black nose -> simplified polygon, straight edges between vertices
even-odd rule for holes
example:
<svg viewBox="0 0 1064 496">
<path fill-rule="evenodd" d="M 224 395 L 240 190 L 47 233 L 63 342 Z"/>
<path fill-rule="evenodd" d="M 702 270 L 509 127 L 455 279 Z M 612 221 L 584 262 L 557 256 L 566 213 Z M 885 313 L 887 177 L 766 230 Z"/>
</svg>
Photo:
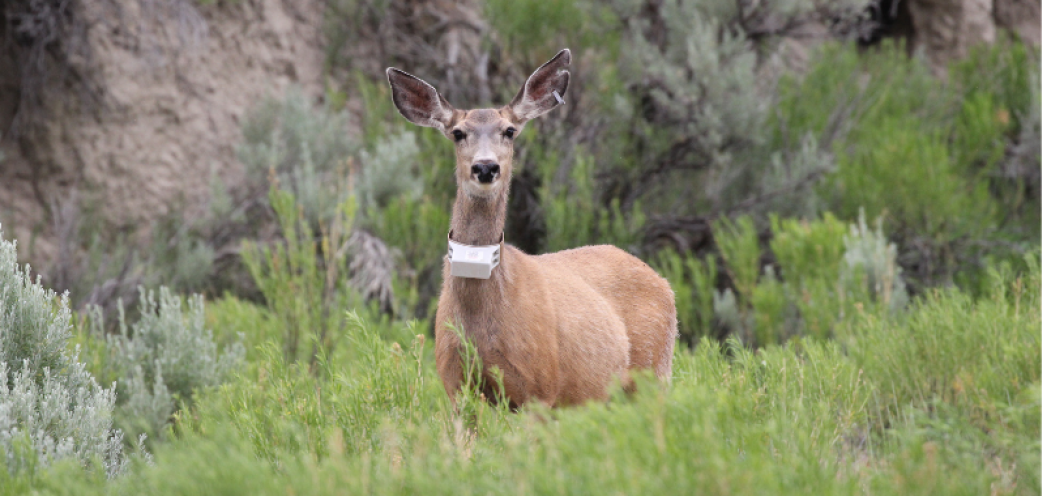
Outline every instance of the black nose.
<svg viewBox="0 0 1064 496">
<path fill-rule="evenodd" d="M 472 173 L 477 179 L 481 183 L 487 184 L 492 182 L 498 175 L 501 167 L 496 163 L 477 163 L 472 165 Z"/>
</svg>

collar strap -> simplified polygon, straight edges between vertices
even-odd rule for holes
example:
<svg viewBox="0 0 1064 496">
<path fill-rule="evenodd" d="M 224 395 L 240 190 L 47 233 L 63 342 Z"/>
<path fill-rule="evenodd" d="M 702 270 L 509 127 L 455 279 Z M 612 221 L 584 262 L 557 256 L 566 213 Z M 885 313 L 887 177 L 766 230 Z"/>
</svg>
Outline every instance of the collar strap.
<svg viewBox="0 0 1064 496">
<path fill-rule="evenodd" d="M 451 275 L 457 277 L 483 279 L 490 279 L 491 272 L 500 264 L 504 235 L 500 240 L 499 244 L 484 246 L 474 246 L 462 244 L 453 240 L 449 231 L 448 236 L 448 254 L 447 258 L 451 265 Z"/>
</svg>

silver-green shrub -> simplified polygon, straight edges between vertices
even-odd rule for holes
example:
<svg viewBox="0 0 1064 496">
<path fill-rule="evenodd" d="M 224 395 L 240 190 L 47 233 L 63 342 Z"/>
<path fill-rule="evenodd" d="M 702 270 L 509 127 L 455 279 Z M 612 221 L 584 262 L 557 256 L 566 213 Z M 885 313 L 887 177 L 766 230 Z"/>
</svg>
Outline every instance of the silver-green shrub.
<svg viewBox="0 0 1064 496">
<path fill-rule="evenodd" d="M 863 209 L 861 210 L 857 223 L 850 226 L 850 233 L 843 238 L 845 249 L 842 259 L 847 270 L 842 271 L 843 283 L 848 286 L 850 282 L 862 282 L 866 285 L 869 297 L 875 302 L 884 304 L 892 311 L 901 310 L 909 300 L 901 274 L 902 270 L 897 263 L 897 247 L 886 238 L 882 229 L 883 217 L 877 218 L 875 230 L 870 229 L 866 222 Z"/>
<path fill-rule="evenodd" d="M 100 462 L 110 477 L 119 474 L 127 462 L 122 450 L 122 432 L 112 429 L 112 414 L 115 402 L 115 389 L 100 387 L 78 359 L 77 352 L 68 352 L 67 343 L 71 336 L 71 312 L 67 295 L 59 296 L 31 279 L 29 267 L 21 268 L 17 264 L 16 244 L 3 239 L 0 229 L 0 461 L 13 473 L 62 459 L 73 458 L 84 464 Z"/>
<path fill-rule="evenodd" d="M 128 325 L 124 313 L 119 311 L 118 334 L 107 334 L 102 312 L 97 306 L 90 311 L 90 328 L 95 336 L 107 342 L 108 358 L 106 365 L 108 371 L 118 377 L 116 421 L 125 432 L 157 436 L 163 432 L 177 406 L 175 400 L 190 401 L 195 390 L 220 384 L 243 362 L 245 351 L 241 342 L 232 343 L 221 349 L 214 341 L 212 331 L 206 327 L 204 300 L 199 294 L 186 299 L 174 294 L 167 287 L 161 287 L 156 298 L 155 291 L 140 290 L 139 320 Z"/>
<path fill-rule="evenodd" d="M 618 121 L 632 120 L 634 153 L 630 155 L 636 186 L 624 190 L 626 206 L 637 198 L 669 197 L 667 192 L 687 188 L 693 200 L 684 205 L 695 213 L 708 207 L 729 211 L 755 211 L 770 208 L 801 209 L 804 214 L 815 214 L 816 202 L 803 196 L 816 179 L 835 167 L 828 142 L 819 143 L 809 137 L 785 143 L 774 143 L 771 121 L 778 77 L 788 56 L 781 48 L 785 39 L 802 37 L 804 29 L 830 25 L 836 35 L 847 37 L 860 23 L 868 0 L 784 0 L 757 2 L 688 2 L 665 0 L 650 8 L 642 1 L 614 0 L 610 4 L 625 25 L 619 68 L 622 80 L 629 81 L 630 93 L 618 99 Z"/>
<path fill-rule="evenodd" d="M 357 177 L 355 187 L 361 205 L 367 208 L 379 207 L 387 204 L 389 200 L 406 195 L 412 198 L 420 197 L 424 188 L 421 177 L 416 172 L 419 150 L 414 134 L 407 130 L 381 137 L 372 152 L 363 149 L 359 154 L 361 169 Z"/>
<path fill-rule="evenodd" d="M 305 215 L 316 225 L 319 219 L 328 219 L 335 205 L 351 194 L 357 194 L 360 203 L 367 208 L 384 206 L 390 199 L 406 195 L 419 198 L 423 190 L 422 179 L 417 170 L 419 149 L 413 133 L 407 130 L 386 134 L 362 148 L 353 130 L 348 127 L 348 116 L 344 111 L 334 112 L 316 107 L 307 96 L 293 88 L 283 99 L 267 98 L 248 112 L 243 125 L 244 141 L 237 149 L 238 156 L 245 165 L 253 181 L 265 180 L 272 173 L 282 189 L 294 194 Z"/>
<path fill-rule="evenodd" d="M 343 174 L 345 166 L 358 150 L 358 144 L 348 127 L 348 115 L 344 112 L 329 112 L 316 108 L 309 98 L 297 89 L 292 87 L 281 99 L 267 98 L 251 109 L 245 117 L 243 124 L 244 142 L 237 147 L 237 155 L 246 167 L 250 181 L 265 205 L 267 176 L 272 176 L 283 190 L 293 193 L 308 219 L 316 226 L 320 220 L 326 220 L 336 206 L 350 191 L 347 182 L 339 179 Z"/>
</svg>

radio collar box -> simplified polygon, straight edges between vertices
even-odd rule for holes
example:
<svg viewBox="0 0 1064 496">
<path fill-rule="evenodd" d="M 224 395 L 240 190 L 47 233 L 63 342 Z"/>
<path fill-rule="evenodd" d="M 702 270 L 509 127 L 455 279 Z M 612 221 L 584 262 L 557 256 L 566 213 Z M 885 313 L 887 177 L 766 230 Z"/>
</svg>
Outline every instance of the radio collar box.
<svg viewBox="0 0 1064 496">
<path fill-rule="evenodd" d="M 448 240 L 448 256 L 451 266 L 450 270 L 452 276 L 466 278 L 489 279 L 492 271 L 499 263 L 500 259 L 501 245 L 477 246 L 470 246 Z"/>
</svg>

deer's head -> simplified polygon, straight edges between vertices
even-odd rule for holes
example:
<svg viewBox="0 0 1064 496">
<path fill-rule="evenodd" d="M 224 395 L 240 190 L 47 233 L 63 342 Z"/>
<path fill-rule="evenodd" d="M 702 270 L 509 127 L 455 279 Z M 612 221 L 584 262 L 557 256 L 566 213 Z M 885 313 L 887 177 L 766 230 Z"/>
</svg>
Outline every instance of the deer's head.
<svg viewBox="0 0 1064 496">
<path fill-rule="evenodd" d="M 549 111 L 561 103 L 569 82 L 569 73 L 566 69 L 571 61 L 570 50 L 564 49 L 534 72 L 509 104 L 501 108 L 466 110 L 455 109 L 433 86 L 418 78 L 394 68 L 388 68 L 387 73 L 395 106 L 406 119 L 417 125 L 436 128 L 454 142 L 457 162 L 456 175 L 459 187 L 472 196 L 491 197 L 508 187 L 511 176 L 514 140 L 529 121 Z"/>
</svg>

